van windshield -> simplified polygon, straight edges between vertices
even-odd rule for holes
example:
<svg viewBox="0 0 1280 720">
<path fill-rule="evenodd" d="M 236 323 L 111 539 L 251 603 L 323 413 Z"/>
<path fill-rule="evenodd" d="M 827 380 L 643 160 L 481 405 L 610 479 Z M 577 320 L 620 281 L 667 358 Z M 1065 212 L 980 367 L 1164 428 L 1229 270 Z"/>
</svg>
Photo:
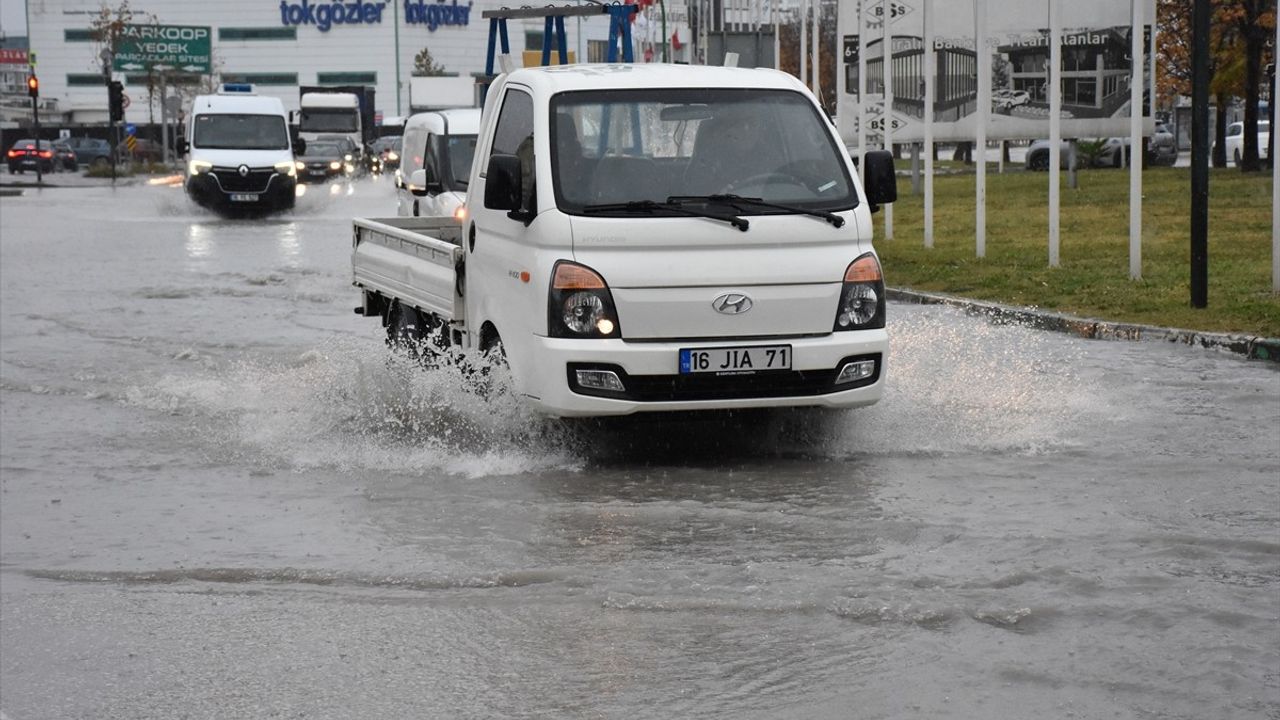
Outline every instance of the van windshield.
<svg viewBox="0 0 1280 720">
<path fill-rule="evenodd" d="M 356 132 L 359 127 L 359 114 L 353 109 L 304 109 L 300 116 L 299 127 L 302 132 L 322 132 L 345 133 Z"/>
<path fill-rule="evenodd" d="M 731 194 L 812 210 L 834 211 L 854 207 L 858 201 L 843 153 L 830 125 L 809 99 L 797 92 L 783 90 L 672 88 L 566 92 L 554 96 L 551 105 L 552 157 L 555 199 L 562 211 L 576 214 L 592 206 Z M 742 214 L 771 214 L 785 211 L 765 206 L 743 207 Z"/>
<path fill-rule="evenodd" d="M 199 114 L 194 119 L 193 146 L 206 149 L 232 149 L 281 150 L 290 148 L 287 126 L 283 117 L 276 115 L 238 114 Z"/>
</svg>

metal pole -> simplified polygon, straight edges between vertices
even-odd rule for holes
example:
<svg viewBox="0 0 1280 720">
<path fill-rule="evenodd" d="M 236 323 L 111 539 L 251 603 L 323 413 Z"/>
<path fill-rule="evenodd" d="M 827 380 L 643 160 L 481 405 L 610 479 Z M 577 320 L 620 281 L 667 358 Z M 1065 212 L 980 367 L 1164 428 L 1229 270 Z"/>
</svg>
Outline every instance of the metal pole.
<svg viewBox="0 0 1280 720">
<path fill-rule="evenodd" d="M 1276 162 L 1275 153 L 1276 143 L 1274 130 L 1269 139 L 1270 146 L 1268 156 L 1272 164 L 1273 175 L 1272 212 L 1272 253 L 1273 293 L 1280 293 L 1280 162 Z M 1271 117 L 1271 127 L 1275 128 L 1275 106 L 1280 85 L 1277 81 L 1278 72 L 1273 59 L 1272 90 L 1270 107 Z M 1273 47 L 1280 48 L 1280 23 L 1276 23 L 1276 43 Z"/>
<path fill-rule="evenodd" d="M 812 48 L 812 76 L 811 89 L 821 105 L 821 62 L 820 58 L 821 52 L 820 28 L 819 24 L 821 9 L 821 0 L 813 0 L 813 10 L 811 38 Z"/>
<path fill-rule="evenodd" d="M 1049 149 L 1049 267 L 1059 267 L 1060 221 L 1059 207 L 1060 203 L 1061 138 L 1061 33 L 1060 0 L 1049 0 L 1050 28 L 1050 66 L 1048 70 L 1049 114 L 1050 130 Z"/>
<path fill-rule="evenodd" d="M 1143 36 L 1143 0 L 1131 0 L 1132 9 L 1130 113 L 1130 148 L 1129 152 L 1130 174 L 1129 200 L 1130 210 L 1129 226 L 1130 238 L 1129 276 L 1133 280 L 1141 279 L 1142 180 L 1142 122 L 1144 105 L 1142 101 L 1144 79 Z"/>
<path fill-rule="evenodd" d="M 1191 306 L 1197 308 L 1207 308 L 1208 203 L 1209 183 L 1208 165 L 1209 157 L 1209 54 L 1210 0 L 1194 0 L 1192 31 L 1192 165 L 1191 169 L 1190 278 Z"/>
<path fill-rule="evenodd" d="M 925 81 L 924 104 L 924 246 L 931 249 L 934 244 L 933 189 L 933 178 L 934 168 L 933 161 L 934 145 L 933 130 L 935 86 L 937 70 L 934 42 L 933 15 L 933 0 L 924 0 L 923 7 L 924 38 L 925 50 L 924 77 Z"/>
<path fill-rule="evenodd" d="M 986 242 L 986 208 L 987 126 L 991 100 L 990 96 L 991 74 L 990 67 L 991 57 L 987 47 L 987 15 L 986 0 L 975 0 L 975 40 L 977 71 L 977 124 L 975 156 L 976 168 L 975 191 L 975 227 L 976 257 L 985 258 Z"/>
<path fill-rule="evenodd" d="M 867 84 L 866 80 L 867 70 L 867 49 L 868 45 L 867 36 L 868 28 L 866 15 L 868 10 L 868 5 L 874 0 L 860 0 L 858 15 L 859 30 L 858 39 L 858 118 L 857 126 L 858 168 L 864 182 L 866 177 L 865 168 L 865 160 L 867 135 L 866 131 L 867 113 Z"/>
<path fill-rule="evenodd" d="M 401 79 L 401 59 L 399 29 L 399 3 L 394 0 L 391 3 L 393 7 L 394 51 L 395 55 L 396 97 L 396 116 L 402 116 L 401 91 L 402 80 Z"/>
<path fill-rule="evenodd" d="M 892 4 L 891 0 L 882 0 L 882 44 L 883 48 L 882 59 L 884 90 L 883 126 L 882 135 L 884 149 L 894 154 L 893 137 L 893 110 L 894 100 L 892 62 L 893 61 L 891 19 Z M 885 204 L 883 210 L 884 240 L 893 240 L 893 204 Z"/>
<path fill-rule="evenodd" d="M 798 17 L 799 33 L 800 37 L 798 45 L 799 63 L 799 79 L 802 84 L 808 85 L 807 78 L 807 54 L 806 50 L 808 43 L 807 36 L 808 20 L 807 13 L 809 0 L 800 0 L 799 5 Z"/>
<path fill-rule="evenodd" d="M 37 179 L 37 185 L 43 185 L 43 180 L 40 159 L 40 128 L 38 106 L 39 97 L 31 97 L 32 106 L 35 141 Z M 58 162 L 54 157 L 54 163 Z M 55 166 L 51 163 L 51 169 Z"/>
</svg>

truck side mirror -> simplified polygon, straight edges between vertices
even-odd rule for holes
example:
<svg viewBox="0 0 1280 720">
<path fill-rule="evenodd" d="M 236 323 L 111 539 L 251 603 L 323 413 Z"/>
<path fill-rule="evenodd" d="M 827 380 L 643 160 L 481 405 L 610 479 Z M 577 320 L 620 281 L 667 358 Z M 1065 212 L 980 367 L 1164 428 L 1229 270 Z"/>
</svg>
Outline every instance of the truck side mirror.
<svg viewBox="0 0 1280 720">
<path fill-rule="evenodd" d="M 500 210 L 519 211 L 522 193 L 520 160 L 516 155 L 494 154 L 490 158 L 487 168 L 484 204 L 486 208 Z"/>
<path fill-rule="evenodd" d="M 886 150 L 866 151 L 864 158 L 865 165 L 864 174 L 864 189 L 871 212 L 879 211 L 879 206 L 895 202 L 897 198 L 896 177 L 892 153 Z"/>
<path fill-rule="evenodd" d="M 293 138 L 293 151 L 295 155 L 303 155 L 306 151 L 306 141 L 301 138 Z"/>
<path fill-rule="evenodd" d="M 433 193 L 438 194 L 444 191 L 443 185 L 438 176 L 434 162 L 428 162 L 424 168 L 424 176 L 422 185 L 426 188 L 427 193 Z"/>
<path fill-rule="evenodd" d="M 417 197 L 426 197 L 429 193 L 429 189 L 427 186 L 427 172 L 423 169 L 417 169 L 411 174 L 408 188 L 413 195 Z"/>
</svg>

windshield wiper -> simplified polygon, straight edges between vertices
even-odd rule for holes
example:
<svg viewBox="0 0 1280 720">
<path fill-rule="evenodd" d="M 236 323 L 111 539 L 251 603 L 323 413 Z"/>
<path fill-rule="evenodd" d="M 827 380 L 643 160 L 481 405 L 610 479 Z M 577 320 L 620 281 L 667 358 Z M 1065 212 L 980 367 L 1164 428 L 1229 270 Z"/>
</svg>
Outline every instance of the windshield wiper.
<svg viewBox="0 0 1280 720">
<path fill-rule="evenodd" d="M 637 212 L 652 213 L 658 211 L 671 211 L 687 216 L 714 219 L 728 222 L 741 231 L 746 232 L 749 227 L 749 221 L 737 216 L 691 209 L 683 206 L 682 203 L 670 201 L 662 202 L 651 200 L 637 200 L 625 202 L 597 204 L 584 206 L 582 210 L 586 213 L 619 212 Z"/>
<path fill-rule="evenodd" d="M 827 221 L 837 228 L 842 227 L 845 223 L 845 219 L 831 212 L 769 202 L 757 197 L 745 197 L 734 194 L 712 194 L 695 196 L 671 196 L 666 199 L 668 203 L 678 205 L 691 202 L 725 204 L 740 210 L 739 204 L 780 210 L 817 217 Z"/>
</svg>

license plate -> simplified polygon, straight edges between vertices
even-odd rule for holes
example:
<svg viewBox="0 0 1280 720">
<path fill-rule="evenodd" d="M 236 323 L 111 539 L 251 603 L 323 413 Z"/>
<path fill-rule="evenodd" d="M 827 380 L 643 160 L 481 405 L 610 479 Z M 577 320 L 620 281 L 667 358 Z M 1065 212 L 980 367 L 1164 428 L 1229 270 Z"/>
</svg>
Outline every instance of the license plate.
<svg viewBox="0 0 1280 720">
<path fill-rule="evenodd" d="M 257 202 L 259 199 L 259 195 L 250 193 L 234 193 L 230 195 L 230 200 L 233 202 Z"/>
<path fill-rule="evenodd" d="M 707 373 L 732 374 L 745 374 L 754 372 L 787 370 L 791 369 L 792 355 L 791 346 L 787 345 L 724 347 L 701 349 L 680 349 L 679 354 L 680 374 Z"/>
</svg>

